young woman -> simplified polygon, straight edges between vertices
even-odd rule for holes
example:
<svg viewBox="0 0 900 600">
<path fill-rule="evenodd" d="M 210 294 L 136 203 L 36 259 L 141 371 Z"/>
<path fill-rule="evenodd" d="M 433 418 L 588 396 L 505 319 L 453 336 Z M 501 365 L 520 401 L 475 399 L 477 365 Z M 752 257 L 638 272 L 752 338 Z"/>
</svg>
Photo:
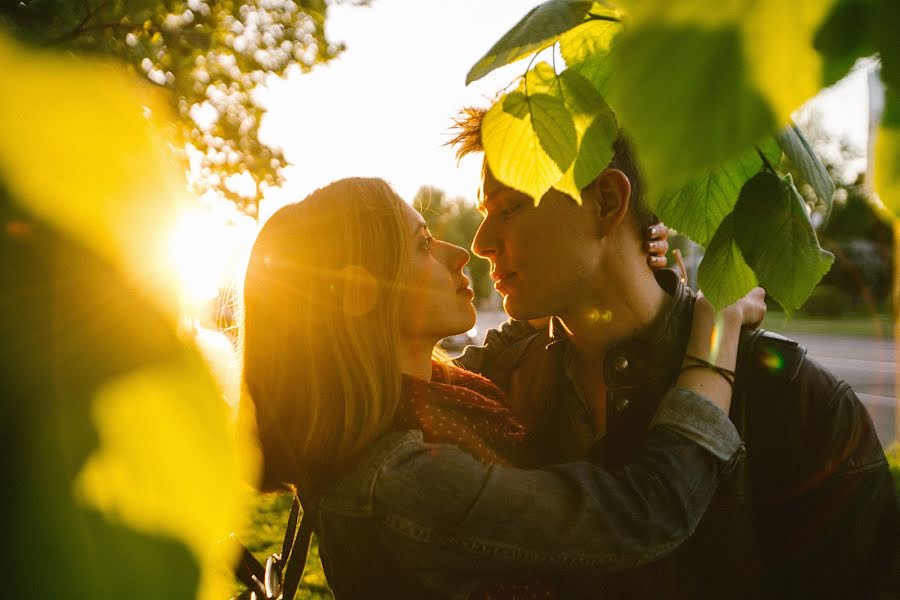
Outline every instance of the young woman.
<svg viewBox="0 0 900 600">
<path fill-rule="evenodd" d="M 587 569 L 614 570 L 650 561 L 668 552 L 690 535 L 713 495 L 720 473 L 740 456 L 740 439 L 727 417 L 731 389 L 713 369 L 687 369 L 663 400 L 642 454 L 632 465 L 609 471 L 585 462 L 532 470 L 516 468 L 528 446 L 528 432 L 507 412 L 502 392 L 485 379 L 433 359 L 433 347 L 443 337 L 469 329 L 476 319 L 472 292 L 462 270 L 469 258 L 466 250 L 432 238 L 421 217 L 381 179 L 345 179 L 315 191 L 303 201 L 280 209 L 262 228 L 251 254 L 244 289 L 244 381 L 255 412 L 263 459 L 263 490 L 281 490 L 295 485 L 316 530 L 328 579 L 337 598 L 383 598 L 553 597 L 550 575 Z M 760 289 L 728 308 L 717 357 L 718 366 L 733 370 L 740 322 L 759 322 L 765 311 Z M 709 303 L 698 302 L 689 352 L 707 357 L 714 316 Z M 527 582 L 520 586 L 494 586 L 498 582 Z"/>
</svg>

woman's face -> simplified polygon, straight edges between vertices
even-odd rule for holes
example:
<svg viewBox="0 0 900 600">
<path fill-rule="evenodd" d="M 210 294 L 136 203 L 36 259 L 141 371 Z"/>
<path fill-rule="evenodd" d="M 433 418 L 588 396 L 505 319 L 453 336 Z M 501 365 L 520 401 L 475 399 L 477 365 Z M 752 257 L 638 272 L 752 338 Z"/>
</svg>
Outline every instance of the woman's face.
<svg viewBox="0 0 900 600">
<path fill-rule="evenodd" d="M 433 344 L 445 337 L 466 331 L 475 324 L 476 312 L 472 302 L 474 296 L 469 279 L 461 272 L 469 259 L 469 253 L 463 248 L 433 238 L 427 228 L 423 217 L 406 202 L 402 202 L 407 225 L 410 254 L 409 277 L 404 288 L 401 310 L 401 334 L 408 339 L 421 339 Z"/>
</svg>

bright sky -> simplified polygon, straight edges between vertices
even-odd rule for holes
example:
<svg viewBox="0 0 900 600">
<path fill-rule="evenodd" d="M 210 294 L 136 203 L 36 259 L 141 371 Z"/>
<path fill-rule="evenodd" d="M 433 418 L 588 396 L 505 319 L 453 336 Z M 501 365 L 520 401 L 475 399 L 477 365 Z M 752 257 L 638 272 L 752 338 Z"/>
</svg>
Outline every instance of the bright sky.
<svg viewBox="0 0 900 600">
<path fill-rule="evenodd" d="M 330 39 L 347 43 L 346 52 L 329 66 L 320 66 L 308 74 L 293 73 L 284 80 L 273 80 L 264 98 L 270 112 L 262 124 L 262 139 L 282 147 L 288 160 L 298 166 L 287 171 L 289 195 L 299 199 L 316 187 L 345 176 L 378 176 L 386 179 L 409 201 L 421 185 L 433 185 L 453 196 L 474 197 L 478 182 L 479 161 L 473 158 L 458 165 L 450 148 L 444 147 L 452 117 L 465 105 L 486 105 L 491 97 L 525 69 L 527 62 L 491 75 L 467 88 L 464 79 L 469 68 L 539 0 L 375 0 L 370 8 L 331 5 L 326 27 Z"/>
</svg>

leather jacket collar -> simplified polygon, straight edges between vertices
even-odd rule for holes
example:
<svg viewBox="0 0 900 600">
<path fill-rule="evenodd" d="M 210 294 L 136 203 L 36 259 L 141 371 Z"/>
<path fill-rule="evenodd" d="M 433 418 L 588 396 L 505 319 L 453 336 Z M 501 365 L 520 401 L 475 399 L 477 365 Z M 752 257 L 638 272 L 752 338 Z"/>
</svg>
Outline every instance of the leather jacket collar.
<svg viewBox="0 0 900 600">
<path fill-rule="evenodd" d="M 633 335 L 614 343 L 607 352 L 603 364 L 606 386 L 612 392 L 640 388 L 649 385 L 654 388 L 660 385 L 667 387 L 679 365 L 691 328 L 691 317 L 696 296 L 675 271 L 665 269 L 655 272 L 656 281 L 671 297 L 661 313 L 647 326 Z M 570 343 L 564 328 L 556 316 L 550 321 L 548 351 L 565 354 Z"/>
</svg>

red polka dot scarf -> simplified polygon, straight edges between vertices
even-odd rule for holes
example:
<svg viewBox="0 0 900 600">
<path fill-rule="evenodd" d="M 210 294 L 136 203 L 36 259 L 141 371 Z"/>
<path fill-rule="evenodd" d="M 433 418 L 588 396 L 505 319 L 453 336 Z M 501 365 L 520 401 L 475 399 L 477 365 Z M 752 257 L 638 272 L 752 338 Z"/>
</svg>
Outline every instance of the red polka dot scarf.
<svg viewBox="0 0 900 600">
<path fill-rule="evenodd" d="M 506 397 L 503 391 L 483 377 L 453 366 L 433 362 L 431 382 L 408 375 L 403 375 L 402 396 L 395 423 L 399 429 L 421 429 L 425 442 L 454 444 L 483 462 L 511 466 L 515 465 L 526 438 L 526 429 L 511 414 L 506 405 Z M 505 583 L 483 586 L 470 595 L 470 600 L 550 600 L 560 597 L 552 583 L 544 579 L 527 583 Z"/>
</svg>

